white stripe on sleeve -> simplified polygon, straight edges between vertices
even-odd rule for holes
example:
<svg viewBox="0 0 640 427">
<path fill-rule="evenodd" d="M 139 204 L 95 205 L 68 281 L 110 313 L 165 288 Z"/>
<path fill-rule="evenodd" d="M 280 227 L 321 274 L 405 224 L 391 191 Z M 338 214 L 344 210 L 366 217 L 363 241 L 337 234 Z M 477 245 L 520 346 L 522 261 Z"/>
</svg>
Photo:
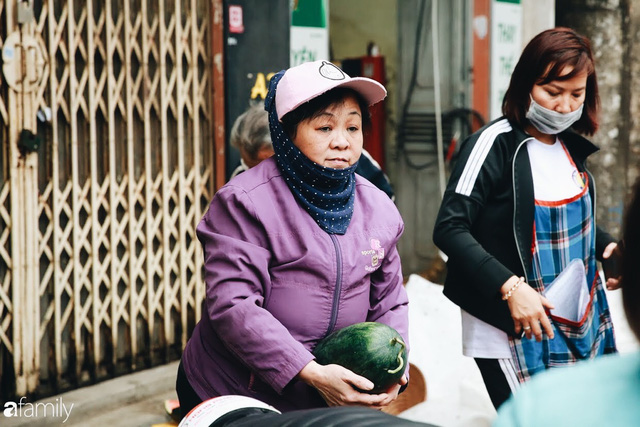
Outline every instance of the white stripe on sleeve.
<svg viewBox="0 0 640 427">
<path fill-rule="evenodd" d="M 511 126 L 506 118 L 495 123 L 483 131 L 479 137 L 466 163 L 463 171 L 456 187 L 456 193 L 468 196 L 471 194 L 481 168 L 496 138 L 499 134 L 511 131 Z"/>
</svg>

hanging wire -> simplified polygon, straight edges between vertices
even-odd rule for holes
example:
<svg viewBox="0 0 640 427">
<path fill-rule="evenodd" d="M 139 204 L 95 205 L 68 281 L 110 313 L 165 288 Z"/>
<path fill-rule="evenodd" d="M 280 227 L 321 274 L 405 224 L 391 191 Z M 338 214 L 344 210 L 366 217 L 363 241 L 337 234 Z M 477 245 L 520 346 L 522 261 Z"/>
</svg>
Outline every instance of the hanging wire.
<svg viewBox="0 0 640 427">
<path fill-rule="evenodd" d="M 438 154 L 436 161 L 430 161 L 420 164 L 413 162 L 405 148 L 404 134 L 406 126 L 406 119 L 409 112 L 409 108 L 417 82 L 417 77 L 419 66 L 419 61 L 422 44 L 423 24 L 426 20 L 424 18 L 426 7 L 426 0 L 420 0 L 419 17 L 416 27 L 412 71 L 408 89 L 403 106 L 400 128 L 403 133 L 399 141 L 399 149 L 402 153 L 406 163 L 410 168 L 418 170 L 424 170 L 437 164 L 439 169 L 439 176 L 441 193 L 444 192 L 445 179 L 444 174 L 444 151 L 442 137 L 442 126 L 440 88 L 439 58 L 438 19 L 437 0 L 431 0 L 431 28 L 433 48 L 434 84 L 435 107 L 436 135 Z"/>
<path fill-rule="evenodd" d="M 419 65 L 419 61 L 422 42 L 422 35 L 424 19 L 423 19 L 426 7 L 426 0 L 421 0 L 419 10 L 419 18 L 416 26 L 412 70 L 409 85 L 403 106 L 402 113 L 402 118 L 400 124 L 401 131 L 404 132 L 406 124 L 406 118 L 408 114 L 413 92 L 417 83 L 417 77 Z M 404 146 L 404 135 L 402 135 L 399 142 L 399 149 L 402 153 L 408 166 L 413 169 L 422 170 L 430 167 L 436 163 L 431 161 L 421 164 L 414 163 L 410 158 Z"/>
<path fill-rule="evenodd" d="M 416 26 L 412 68 L 409 86 L 403 104 L 398 126 L 399 136 L 397 149 L 404 159 L 406 164 L 413 170 L 424 170 L 433 166 L 439 166 L 439 185 L 442 194 L 446 182 L 447 168 L 457 153 L 458 144 L 467 136 L 478 128 L 484 125 L 485 121 L 481 114 L 475 110 L 463 107 L 454 108 L 442 113 L 442 102 L 441 93 L 439 37 L 437 0 L 431 0 L 431 27 L 428 31 L 432 31 L 435 112 L 433 116 L 435 124 L 435 134 L 438 153 L 435 160 L 430 160 L 421 164 L 413 161 L 406 148 L 407 130 L 411 123 L 415 122 L 409 112 L 412 99 L 415 90 L 418 85 L 418 75 L 423 38 L 424 22 L 430 22 L 424 18 L 426 10 L 426 0 L 421 0 L 419 8 L 419 18 Z M 462 125 L 462 131 L 453 136 L 450 141 L 445 141 L 445 137 L 449 136 L 448 131 L 453 131 L 456 125 Z"/>
</svg>

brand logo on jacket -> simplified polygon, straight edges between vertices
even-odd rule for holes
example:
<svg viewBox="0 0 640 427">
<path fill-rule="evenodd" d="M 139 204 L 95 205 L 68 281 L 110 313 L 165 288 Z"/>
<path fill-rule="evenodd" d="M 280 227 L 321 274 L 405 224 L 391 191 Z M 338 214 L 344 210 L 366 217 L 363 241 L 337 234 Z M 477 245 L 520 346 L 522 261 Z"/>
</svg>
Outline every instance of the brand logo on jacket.
<svg viewBox="0 0 640 427">
<path fill-rule="evenodd" d="M 370 241 L 370 245 L 371 249 L 361 251 L 361 254 L 365 256 L 370 256 L 370 265 L 366 265 L 365 268 L 366 271 L 372 272 L 376 270 L 380 267 L 380 264 L 385 255 L 384 247 L 382 248 L 379 240 L 371 237 Z"/>
</svg>

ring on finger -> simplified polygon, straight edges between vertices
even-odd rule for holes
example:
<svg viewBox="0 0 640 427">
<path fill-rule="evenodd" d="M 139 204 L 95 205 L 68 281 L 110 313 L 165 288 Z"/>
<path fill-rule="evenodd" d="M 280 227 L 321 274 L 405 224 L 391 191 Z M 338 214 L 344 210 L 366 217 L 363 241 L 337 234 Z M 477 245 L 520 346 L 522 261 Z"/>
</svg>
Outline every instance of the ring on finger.
<svg viewBox="0 0 640 427">
<path fill-rule="evenodd" d="M 531 328 L 531 326 L 526 326 L 522 328 L 525 330 L 530 330 Z"/>
</svg>

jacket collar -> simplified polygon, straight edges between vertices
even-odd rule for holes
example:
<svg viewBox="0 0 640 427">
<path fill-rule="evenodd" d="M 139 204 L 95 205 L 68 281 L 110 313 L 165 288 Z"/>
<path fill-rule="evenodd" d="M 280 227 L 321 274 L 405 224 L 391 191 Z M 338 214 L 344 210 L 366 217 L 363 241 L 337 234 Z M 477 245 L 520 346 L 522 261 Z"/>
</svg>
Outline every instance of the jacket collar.
<svg viewBox="0 0 640 427">
<path fill-rule="evenodd" d="M 565 143 L 565 145 L 572 156 L 583 160 L 595 152 L 599 151 L 599 147 L 598 147 L 590 141 L 582 136 L 571 130 L 568 130 L 563 132 L 559 135 L 561 140 Z"/>
</svg>

